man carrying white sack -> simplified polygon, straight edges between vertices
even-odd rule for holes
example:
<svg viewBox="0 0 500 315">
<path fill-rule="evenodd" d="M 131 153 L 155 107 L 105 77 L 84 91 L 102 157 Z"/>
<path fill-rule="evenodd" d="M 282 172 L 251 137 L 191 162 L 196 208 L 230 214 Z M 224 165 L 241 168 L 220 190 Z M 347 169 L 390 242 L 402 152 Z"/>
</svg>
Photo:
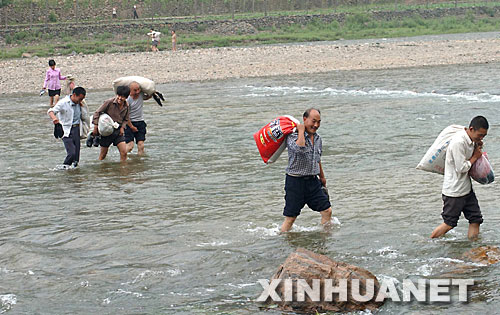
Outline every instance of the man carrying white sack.
<svg viewBox="0 0 500 315">
<path fill-rule="evenodd" d="M 479 233 L 479 228 L 483 220 L 478 201 L 472 188 L 472 184 L 469 172 L 472 166 L 482 155 L 481 149 L 483 144 L 482 140 L 487 134 L 489 127 L 488 121 L 482 116 L 476 116 L 471 121 L 469 127 L 457 133 L 451 140 L 447 149 L 446 154 L 444 176 L 442 191 L 443 207 L 442 217 L 444 222 L 434 229 L 430 238 L 436 238 L 443 235 L 456 226 L 462 211 L 465 217 L 469 222 L 468 239 L 476 239 Z"/>
<path fill-rule="evenodd" d="M 141 88 L 138 82 L 132 82 L 129 86 L 130 90 L 130 94 L 127 99 L 127 103 L 129 104 L 130 119 L 127 123 L 127 126 L 125 130 L 125 140 L 127 148 L 127 152 L 131 152 L 134 147 L 134 139 L 136 140 L 138 151 L 138 155 L 144 155 L 144 143 L 146 139 L 146 129 L 147 125 L 144 120 L 143 115 L 143 101 L 151 98 L 151 96 L 144 96 Z"/>
</svg>

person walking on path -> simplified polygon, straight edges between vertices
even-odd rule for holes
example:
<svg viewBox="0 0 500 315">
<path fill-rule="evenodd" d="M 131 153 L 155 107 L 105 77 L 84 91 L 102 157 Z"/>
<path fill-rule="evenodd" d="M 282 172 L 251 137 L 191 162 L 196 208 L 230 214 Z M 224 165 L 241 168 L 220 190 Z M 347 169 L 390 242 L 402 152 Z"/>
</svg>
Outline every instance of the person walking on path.
<svg viewBox="0 0 500 315">
<path fill-rule="evenodd" d="M 117 12 L 116 7 L 113 7 L 112 10 L 112 18 L 115 19 L 117 18 Z"/>
<path fill-rule="evenodd" d="M 137 7 L 135 4 L 133 7 L 133 19 L 139 19 L 139 17 L 137 13 Z"/>
<path fill-rule="evenodd" d="M 140 85 L 136 82 L 132 82 L 129 86 L 130 90 L 130 94 L 127 100 L 128 105 L 129 103 L 130 119 L 127 123 L 127 126 L 125 130 L 125 140 L 127 147 L 127 152 L 129 153 L 133 150 L 134 146 L 134 138 L 136 142 L 138 150 L 138 155 L 144 155 L 144 143 L 146 139 L 146 129 L 147 125 L 144 120 L 143 113 L 143 101 L 151 98 L 151 96 L 145 97 L 141 89 Z"/>
<path fill-rule="evenodd" d="M 160 40 L 160 36 L 161 32 L 155 31 L 151 28 L 149 33 L 146 34 L 151 37 L 151 50 L 154 52 L 158 52 L 158 45 Z"/>
<path fill-rule="evenodd" d="M 72 166 L 75 167 L 78 165 L 80 156 L 80 126 L 84 113 L 81 109 L 81 104 L 87 94 L 83 87 L 76 87 L 72 92 L 72 94 L 65 97 L 59 101 L 57 103 L 54 107 L 50 108 L 47 113 L 52 120 L 54 125 L 61 124 L 63 131 L 62 139 L 67 153 L 67 155 L 63 163 L 64 169 L 68 169 Z"/>
<path fill-rule="evenodd" d="M 320 126 L 321 120 L 321 115 L 319 110 L 314 108 L 308 108 L 303 115 L 303 124 L 298 124 L 296 132 L 288 135 L 286 140 L 288 152 L 288 165 L 286 169 L 285 190 L 285 205 L 283 214 L 285 218 L 281 228 L 281 232 L 285 232 L 290 230 L 305 204 L 306 204 L 313 210 L 321 213 L 321 224 L 325 225 L 330 224 L 332 211 L 329 199 L 322 187 L 326 187 L 326 179 L 321 165 L 322 139 L 316 132 Z"/>
<path fill-rule="evenodd" d="M 61 72 L 59 68 L 56 68 L 56 62 L 52 59 L 48 61 L 49 68 L 46 72 L 44 83 L 42 89 L 44 90 L 48 89 L 50 100 L 50 107 L 53 107 L 59 100 L 61 93 L 61 87 L 60 80 L 66 80 L 66 77 L 61 75 Z"/>
<path fill-rule="evenodd" d="M 471 121 L 468 128 L 458 132 L 450 141 L 446 152 L 443 184 L 442 188 L 443 210 L 441 214 L 444 222 L 434 229 L 430 238 L 436 238 L 445 234 L 456 226 L 462 211 L 465 217 L 469 222 L 468 238 L 472 240 L 476 239 L 479 233 L 480 225 L 483 221 L 483 219 L 476 196 L 472 188 L 472 184 L 469 172 L 472 166 L 482 155 L 483 138 L 487 135 L 489 124 L 485 117 L 481 116 L 476 116 Z"/>
<path fill-rule="evenodd" d="M 114 130 L 112 134 L 108 136 L 102 136 L 99 142 L 101 148 L 100 151 L 99 160 L 105 159 L 110 145 L 112 144 L 118 148 L 120 155 L 120 159 L 123 163 L 127 158 L 126 144 L 124 138 L 124 130 L 129 120 L 129 107 L 126 100 L 130 93 L 130 90 L 128 86 L 118 86 L 115 97 L 107 100 L 94 112 L 93 121 L 94 126 L 93 135 L 95 137 L 99 135 L 98 126 L 100 115 L 105 113 L 109 115 L 114 122 L 118 123 L 120 127 Z"/>
</svg>

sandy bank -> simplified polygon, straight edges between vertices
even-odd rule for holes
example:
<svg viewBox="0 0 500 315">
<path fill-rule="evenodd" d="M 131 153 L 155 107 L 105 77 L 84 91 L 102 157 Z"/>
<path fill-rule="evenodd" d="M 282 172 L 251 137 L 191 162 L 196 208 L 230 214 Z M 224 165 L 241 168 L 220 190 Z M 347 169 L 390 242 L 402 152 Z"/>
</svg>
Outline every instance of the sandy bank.
<svg viewBox="0 0 500 315">
<path fill-rule="evenodd" d="M 157 84 L 184 81 L 198 81 L 218 79 L 314 73 L 338 70 L 381 69 L 437 65 L 483 63 L 500 61 L 500 39 L 495 38 L 434 40 L 430 41 L 415 39 L 396 41 L 373 41 L 346 43 L 329 43 L 278 45 L 238 48 L 218 48 L 189 50 L 173 52 L 169 51 L 132 53 L 63 56 L 55 57 L 57 66 L 61 68 L 63 75 L 70 74 L 77 78 L 77 83 L 88 89 L 102 89 L 111 88 L 111 82 L 118 77 L 128 75 L 139 75 L 153 79 Z M 21 93 L 38 93 L 42 85 L 49 58 L 29 58 L 0 61 L 1 70 L 0 94 Z"/>
</svg>

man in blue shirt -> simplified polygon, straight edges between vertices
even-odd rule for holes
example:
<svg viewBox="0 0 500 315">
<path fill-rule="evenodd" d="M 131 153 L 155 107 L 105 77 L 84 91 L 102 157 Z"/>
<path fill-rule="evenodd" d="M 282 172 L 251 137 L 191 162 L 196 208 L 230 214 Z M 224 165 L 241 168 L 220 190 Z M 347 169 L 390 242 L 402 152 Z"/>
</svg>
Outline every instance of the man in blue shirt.
<svg viewBox="0 0 500 315">
<path fill-rule="evenodd" d="M 322 142 L 321 138 L 316 132 L 320 126 L 321 120 L 320 110 L 312 108 L 305 110 L 303 117 L 304 124 L 297 124 L 297 132 L 291 134 L 286 137 L 289 161 L 286 169 L 285 192 L 285 202 L 284 213 L 285 219 L 281 227 L 282 232 L 289 231 L 306 203 L 312 210 L 320 212 L 321 216 L 321 223 L 325 225 L 330 223 L 332 211 L 328 196 L 323 191 L 322 186 L 326 186 L 326 181 L 321 164 Z"/>
</svg>

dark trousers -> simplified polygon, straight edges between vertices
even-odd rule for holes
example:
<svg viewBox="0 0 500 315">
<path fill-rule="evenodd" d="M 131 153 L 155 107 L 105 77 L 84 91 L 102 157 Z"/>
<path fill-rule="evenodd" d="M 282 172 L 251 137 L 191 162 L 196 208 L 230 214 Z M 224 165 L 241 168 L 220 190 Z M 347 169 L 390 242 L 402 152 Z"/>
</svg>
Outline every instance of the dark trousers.
<svg viewBox="0 0 500 315">
<path fill-rule="evenodd" d="M 79 126 L 73 126 L 68 137 L 63 137 L 62 139 L 66 149 L 67 155 L 64 161 L 65 166 L 66 165 L 71 165 L 74 161 L 78 162 L 79 161 L 80 153 L 80 130 Z"/>
</svg>

